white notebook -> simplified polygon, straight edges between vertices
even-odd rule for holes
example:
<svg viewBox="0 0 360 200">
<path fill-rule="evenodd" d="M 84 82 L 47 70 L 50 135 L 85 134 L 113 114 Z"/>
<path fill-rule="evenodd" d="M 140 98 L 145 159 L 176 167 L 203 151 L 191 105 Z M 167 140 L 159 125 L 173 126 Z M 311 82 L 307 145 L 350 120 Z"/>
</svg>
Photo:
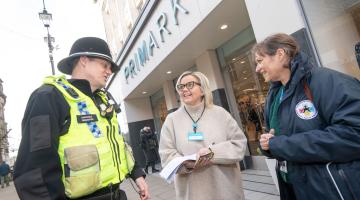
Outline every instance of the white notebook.
<svg viewBox="0 0 360 200">
<path fill-rule="evenodd" d="M 179 168 L 184 161 L 189 160 L 196 160 L 196 154 L 193 154 L 189 155 L 181 157 L 177 157 L 172 160 L 164 167 L 160 173 L 160 176 L 165 179 L 168 183 L 172 183 L 174 179 L 176 173 Z"/>
</svg>

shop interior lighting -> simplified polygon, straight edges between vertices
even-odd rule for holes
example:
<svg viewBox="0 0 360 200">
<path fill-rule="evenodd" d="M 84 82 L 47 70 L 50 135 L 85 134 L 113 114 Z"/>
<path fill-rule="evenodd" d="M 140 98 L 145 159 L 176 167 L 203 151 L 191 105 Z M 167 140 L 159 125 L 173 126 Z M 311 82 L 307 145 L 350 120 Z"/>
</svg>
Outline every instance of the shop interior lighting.
<svg viewBox="0 0 360 200">
<path fill-rule="evenodd" d="M 244 89 L 243 92 L 248 92 L 256 90 L 253 88 L 247 88 L 249 89 Z"/>
<path fill-rule="evenodd" d="M 228 25 L 226 24 L 222 24 L 224 25 L 221 25 L 220 29 L 223 30 L 227 29 L 228 27 Z"/>
<path fill-rule="evenodd" d="M 145 91 L 143 91 L 142 94 L 147 94 L 147 92 Z"/>
<path fill-rule="evenodd" d="M 172 73 L 172 71 L 168 71 L 165 73 L 170 74 Z"/>
<path fill-rule="evenodd" d="M 239 62 L 242 64 L 243 64 L 246 62 L 244 61 Z"/>
</svg>

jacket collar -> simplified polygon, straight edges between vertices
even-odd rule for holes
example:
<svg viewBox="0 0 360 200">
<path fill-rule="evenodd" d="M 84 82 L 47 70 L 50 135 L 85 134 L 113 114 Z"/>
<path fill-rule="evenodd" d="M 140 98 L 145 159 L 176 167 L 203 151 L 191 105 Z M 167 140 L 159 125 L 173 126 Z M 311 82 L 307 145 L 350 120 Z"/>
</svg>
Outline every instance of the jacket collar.
<svg viewBox="0 0 360 200">
<path fill-rule="evenodd" d="M 91 98 L 93 98 L 94 94 L 92 93 L 89 81 L 88 81 L 84 79 L 69 79 L 68 82 L 74 86 L 83 93 Z"/>
</svg>

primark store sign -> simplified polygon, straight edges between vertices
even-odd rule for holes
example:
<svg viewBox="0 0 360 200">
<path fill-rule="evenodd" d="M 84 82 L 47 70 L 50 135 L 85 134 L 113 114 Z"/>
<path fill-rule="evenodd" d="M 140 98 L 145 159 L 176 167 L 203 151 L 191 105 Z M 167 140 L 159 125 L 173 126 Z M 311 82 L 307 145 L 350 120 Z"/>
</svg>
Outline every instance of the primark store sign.
<svg viewBox="0 0 360 200">
<path fill-rule="evenodd" d="M 159 42 L 160 41 L 165 44 L 164 35 L 165 34 L 171 35 L 171 30 L 168 29 L 168 20 L 172 20 L 177 27 L 179 25 L 177 17 L 178 12 L 181 12 L 185 14 L 189 14 L 189 11 L 180 4 L 178 0 L 171 0 L 171 13 L 161 12 L 156 21 L 156 30 L 150 30 L 146 33 L 141 43 L 137 47 L 135 51 L 130 59 L 124 68 L 124 74 L 127 85 L 130 78 L 135 78 L 137 74 L 153 56 L 153 51 L 155 47 L 160 49 Z M 172 17 L 168 18 L 168 14 Z"/>
</svg>

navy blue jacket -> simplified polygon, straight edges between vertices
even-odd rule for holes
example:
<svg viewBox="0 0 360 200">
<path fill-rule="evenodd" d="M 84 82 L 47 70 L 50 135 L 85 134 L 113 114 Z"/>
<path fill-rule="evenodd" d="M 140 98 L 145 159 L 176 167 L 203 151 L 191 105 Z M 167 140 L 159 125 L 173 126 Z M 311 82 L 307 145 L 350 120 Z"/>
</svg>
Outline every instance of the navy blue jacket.
<svg viewBox="0 0 360 200">
<path fill-rule="evenodd" d="M 291 77 L 285 88 L 284 95 L 279 107 L 278 116 L 280 135 L 269 139 L 269 151 L 265 151 L 266 156 L 288 161 L 289 180 L 293 186 L 297 199 L 315 200 L 324 199 L 341 199 L 339 192 L 346 199 L 360 199 L 360 81 L 342 73 L 323 67 L 313 67 L 304 54 L 300 53 L 290 62 Z M 269 125 L 269 116 L 271 105 L 281 85 L 280 81 L 271 84 L 265 107 L 265 117 L 267 125 Z M 279 179 L 280 191 L 282 199 L 287 199 L 283 194 L 287 192 L 281 179 Z M 313 100 L 309 102 L 310 96 L 305 94 L 303 79 L 310 89 Z M 314 107 L 308 106 L 312 103 Z"/>
</svg>

